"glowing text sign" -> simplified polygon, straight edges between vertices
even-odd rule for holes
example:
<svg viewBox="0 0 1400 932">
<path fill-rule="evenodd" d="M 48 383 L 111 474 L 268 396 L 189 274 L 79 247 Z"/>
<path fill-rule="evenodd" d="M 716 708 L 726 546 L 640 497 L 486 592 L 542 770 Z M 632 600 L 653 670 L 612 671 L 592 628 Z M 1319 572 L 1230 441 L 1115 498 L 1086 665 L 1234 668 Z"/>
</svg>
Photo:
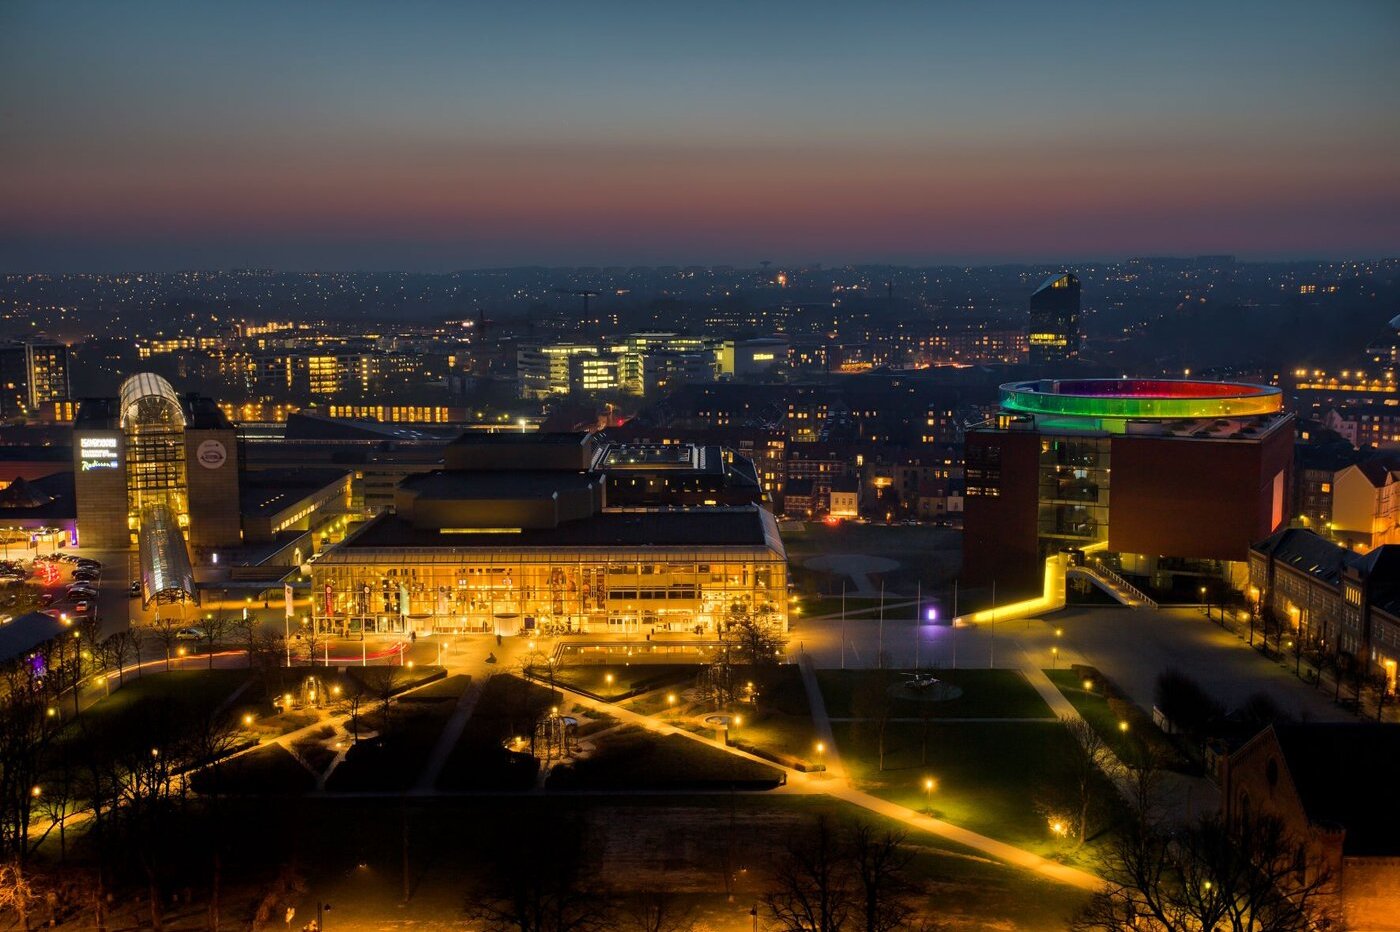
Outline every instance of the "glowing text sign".
<svg viewBox="0 0 1400 932">
<path fill-rule="evenodd" d="M 113 437 L 85 437 L 80 439 L 80 467 L 82 471 L 97 469 L 115 469 L 118 465 L 118 440 Z"/>
</svg>

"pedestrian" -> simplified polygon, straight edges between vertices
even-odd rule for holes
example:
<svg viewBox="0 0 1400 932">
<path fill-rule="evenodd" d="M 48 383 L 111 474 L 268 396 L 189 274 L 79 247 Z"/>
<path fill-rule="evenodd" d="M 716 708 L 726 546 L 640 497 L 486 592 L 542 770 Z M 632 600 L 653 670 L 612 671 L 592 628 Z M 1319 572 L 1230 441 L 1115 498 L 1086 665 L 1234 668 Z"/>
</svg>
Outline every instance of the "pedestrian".
<svg viewBox="0 0 1400 932">
<path fill-rule="evenodd" d="M 411 644 L 416 644 L 416 631 L 410 631 L 410 638 Z"/>
<path fill-rule="evenodd" d="M 496 635 L 496 642 L 498 646 L 502 646 L 502 635 L 498 632 Z"/>
</svg>

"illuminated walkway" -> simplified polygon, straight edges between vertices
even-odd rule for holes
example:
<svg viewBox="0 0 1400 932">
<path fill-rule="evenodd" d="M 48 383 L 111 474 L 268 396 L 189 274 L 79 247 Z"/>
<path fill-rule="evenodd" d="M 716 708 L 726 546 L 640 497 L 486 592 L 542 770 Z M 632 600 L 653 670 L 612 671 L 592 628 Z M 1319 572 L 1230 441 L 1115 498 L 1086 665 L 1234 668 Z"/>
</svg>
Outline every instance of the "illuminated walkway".
<svg viewBox="0 0 1400 932">
<path fill-rule="evenodd" d="M 791 792 L 827 795 L 899 822 L 915 830 L 931 833 L 973 849 L 1012 865 L 1038 873 L 1050 879 L 1091 891 L 1099 891 L 1104 881 L 1089 872 L 1057 863 L 1032 852 L 923 814 L 850 786 L 848 781 L 832 772 L 811 774 L 803 773 L 655 719 L 585 695 L 556 682 L 553 689 L 567 694 L 577 704 L 609 715 L 657 734 L 675 734 L 782 771 L 788 780 L 784 789 Z M 830 735 L 830 723 L 822 712 L 822 721 L 817 721 L 814 708 L 814 720 L 820 734 Z M 828 760 L 839 760 L 834 742 L 828 744 Z"/>
</svg>

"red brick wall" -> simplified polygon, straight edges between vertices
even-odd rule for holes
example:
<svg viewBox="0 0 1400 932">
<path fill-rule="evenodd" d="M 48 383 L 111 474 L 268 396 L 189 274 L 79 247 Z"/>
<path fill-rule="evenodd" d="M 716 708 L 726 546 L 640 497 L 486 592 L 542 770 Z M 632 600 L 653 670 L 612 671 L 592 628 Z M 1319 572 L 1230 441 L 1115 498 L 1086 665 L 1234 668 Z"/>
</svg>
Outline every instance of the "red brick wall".
<svg viewBox="0 0 1400 932">
<path fill-rule="evenodd" d="M 1113 437 L 1111 449 L 1111 493 L 1109 550 L 1131 553 L 1244 561 L 1250 544 L 1268 535 L 1274 528 L 1274 476 L 1283 471 L 1283 519 L 1287 517 L 1293 434 L 1291 425 L 1274 432 L 1262 441 L 1200 440 L 1122 435 Z"/>
<path fill-rule="evenodd" d="M 964 502 L 964 564 L 961 580 L 971 586 L 989 586 L 995 580 L 999 596 L 1039 593 L 1043 580 L 1043 568 L 1038 558 L 1037 525 L 1039 435 L 1030 431 L 988 432 L 971 431 L 966 436 L 967 463 L 976 463 L 986 447 L 1000 448 L 1000 494 L 996 497 L 967 495 Z"/>
</svg>

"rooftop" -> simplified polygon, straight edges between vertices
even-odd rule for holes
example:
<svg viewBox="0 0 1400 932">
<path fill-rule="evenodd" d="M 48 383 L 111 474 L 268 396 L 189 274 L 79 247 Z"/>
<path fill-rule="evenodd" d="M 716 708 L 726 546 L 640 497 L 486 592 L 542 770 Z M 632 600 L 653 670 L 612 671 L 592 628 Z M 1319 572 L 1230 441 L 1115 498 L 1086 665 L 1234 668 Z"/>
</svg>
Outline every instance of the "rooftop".
<svg viewBox="0 0 1400 932">
<path fill-rule="evenodd" d="M 247 472 L 240 475 L 240 511 L 246 515 L 267 515 L 279 512 L 305 497 L 343 480 L 349 474 L 346 470 L 333 468 L 300 468 L 296 469 L 275 469 Z"/>
<path fill-rule="evenodd" d="M 551 528 L 525 528 L 518 532 L 446 533 L 429 529 L 417 529 L 398 515 L 384 515 L 369 523 L 336 548 L 321 557 L 320 562 L 346 562 L 365 558 L 356 553 L 370 550 L 412 548 L 453 552 L 465 550 L 499 551 L 503 549 L 690 547 L 744 547 L 782 550 L 771 516 L 756 505 L 747 507 L 660 511 L 605 511 L 585 519 L 565 522 Z"/>
</svg>

